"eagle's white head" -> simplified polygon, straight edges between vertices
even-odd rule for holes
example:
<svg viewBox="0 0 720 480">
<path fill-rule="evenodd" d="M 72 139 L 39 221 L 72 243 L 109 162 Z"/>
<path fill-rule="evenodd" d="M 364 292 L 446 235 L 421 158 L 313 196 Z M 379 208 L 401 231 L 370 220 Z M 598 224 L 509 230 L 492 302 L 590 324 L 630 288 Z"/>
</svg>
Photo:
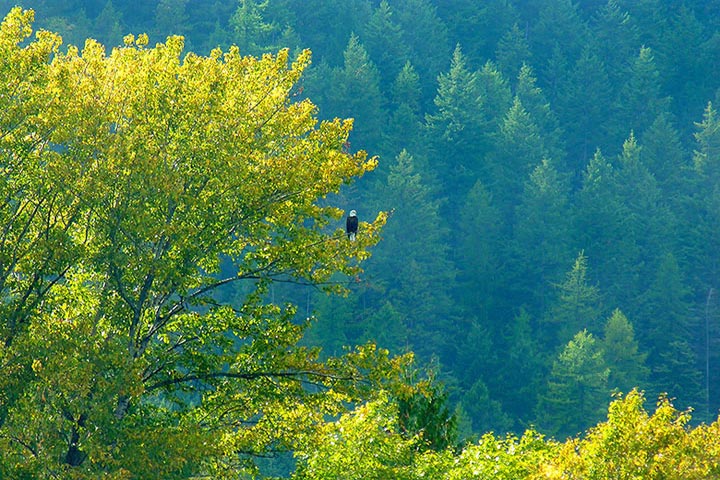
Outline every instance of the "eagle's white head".
<svg viewBox="0 0 720 480">
<path fill-rule="evenodd" d="M 357 214 L 356 210 L 351 210 L 349 214 L 350 217 L 356 217 L 357 215 Z"/>
</svg>

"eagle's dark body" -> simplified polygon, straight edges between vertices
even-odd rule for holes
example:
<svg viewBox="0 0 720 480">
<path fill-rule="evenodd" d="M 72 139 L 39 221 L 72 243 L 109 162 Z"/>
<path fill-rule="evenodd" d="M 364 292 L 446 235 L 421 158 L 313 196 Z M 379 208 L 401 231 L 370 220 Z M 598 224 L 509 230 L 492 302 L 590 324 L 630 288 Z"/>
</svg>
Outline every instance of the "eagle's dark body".
<svg viewBox="0 0 720 480">
<path fill-rule="evenodd" d="M 354 241 L 358 230 L 358 220 L 357 215 L 355 210 L 352 210 L 347 218 L 346 223 L 346 231 L 348 238 L 352 241 Z"/>
</svg>

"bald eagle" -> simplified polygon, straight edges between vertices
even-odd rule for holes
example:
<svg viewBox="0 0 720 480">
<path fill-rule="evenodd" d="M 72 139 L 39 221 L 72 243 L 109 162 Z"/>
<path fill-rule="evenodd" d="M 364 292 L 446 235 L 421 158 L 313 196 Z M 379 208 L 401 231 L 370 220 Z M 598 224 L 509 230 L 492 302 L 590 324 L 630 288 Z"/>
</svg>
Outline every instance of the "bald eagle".
<svg viewBox="0 0 720 480">
<path fill-rule="evenodd" d="M 358 221 L 357 214 L 355 210 L 351 210 L 347 218 L 346 223 L 346 232 L 349 240 L 353 241 L 355 240 L 358 228 Z"/>
</svg>

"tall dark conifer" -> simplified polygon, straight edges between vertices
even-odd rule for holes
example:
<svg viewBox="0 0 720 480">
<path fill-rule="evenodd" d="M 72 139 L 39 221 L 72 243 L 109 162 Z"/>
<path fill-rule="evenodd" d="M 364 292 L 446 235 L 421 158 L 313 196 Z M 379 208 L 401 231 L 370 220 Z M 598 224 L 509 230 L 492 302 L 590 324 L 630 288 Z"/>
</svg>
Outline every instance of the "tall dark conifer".
<svg viewBox="0 0 720 480">
<path fill-rule="evenodd" d="M 548 159 L 544 159 L 534 169 L 525 184 L 523 193 L 515 210 L 515 222 L 509 244 L 508 261 L 505 268 L 506 275 L 512 279 L 508 282 L 508 289 L 514 293 L 513 298 L 515 306 L 526 306 L 534 316 L 539 316 L 548 308 L 554 294 L 553 286 L 561 282 L 564 271 L 575 252 L 571 242 L 570 229 L 572 222 L 571 210 L 569 206 L 569 185 Z"/>
<path fill-rule="evenodd" d="M 484 108 L 484 101 L 478 82 L 477 74 L 468 68 L 461 48 L 458 44 L 455 49 L 449 71 L 438 76 L 437 94 L 434 101 L 435 105 L 434 111 L 426 116 L 427 134 L 431 168 L 436 171 L 444 192 L 449 196 L 450 192 L 464 194 L 474 183 L 483 169 L 482 155 L 487 151 L 488 143 L 489 124 Z M 458 205 L 459 197 L 451 198 L 451 205 Z"/>
<path fill-rule="evenodd" d="M 375 10 L 368 23 L 364 26 L 361 36 L 370 56 L 379 69 L 382 85 L 386 86 L 391 84 L 399 73 L 403 66 L 408 60 L 410 51 L 409 46 L 404 42 L 402 29 L 395 20 L 393 10 L 387 1 L 383 0 Z"/>
<path fill-rule="evenodd" d="M 368 263 L 367 272 L 384 290 L 384 298 L 401 317 L 408 333 L 412 348 L 423 362 L 437 356 L 444 365 L 453 364 L 457 353 L 458 339 L 461 332 L 458 315 L 450 296 L 455 286 L 456 270 L 449 257 L 448 240 L 449 232 L 439 213 L 440 203 L 430 186 L 416 167 L 414 158 L 406 151 L 402 151 L 392 164 L 387 178 L 377 189 L 378 207 L 383 210 L 395 209 L 383 232 L 383 240 Z"/>
</svg>

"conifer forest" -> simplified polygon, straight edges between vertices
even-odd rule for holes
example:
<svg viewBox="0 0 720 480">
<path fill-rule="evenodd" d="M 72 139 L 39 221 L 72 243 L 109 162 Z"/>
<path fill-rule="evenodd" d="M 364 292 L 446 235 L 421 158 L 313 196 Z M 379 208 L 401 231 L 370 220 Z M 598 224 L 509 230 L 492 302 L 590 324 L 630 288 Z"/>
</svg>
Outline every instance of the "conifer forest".
<svg viewBox="0 0 720 480">
<path fill-rule="evenodd" d="M 0 263 L 0 479 L 250 479 L 720 479 L 720 0 L 0 0 Z M 357 235 L 346 235 L 346 216 L 354 209 L 360 222 Z"/>
</svg>

